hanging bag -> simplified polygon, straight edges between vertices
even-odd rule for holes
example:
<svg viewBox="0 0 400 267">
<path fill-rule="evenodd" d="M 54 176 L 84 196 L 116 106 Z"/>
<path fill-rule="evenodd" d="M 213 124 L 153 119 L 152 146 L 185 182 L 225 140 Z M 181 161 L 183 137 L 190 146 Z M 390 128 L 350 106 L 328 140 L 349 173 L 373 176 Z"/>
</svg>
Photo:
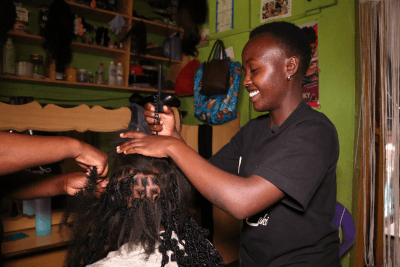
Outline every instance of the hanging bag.
<svg viewBox="0 0 400 267">
<path fill-rule="evenodd" d="M 194 79 L 195 73 L 199 67 L 200 63 L 197 59 L 197 53 L 195 57 L 195 58 L 185 65 L 179 73 L 176 80 L 175 85 L 175 92 L 178 96 L 182 96 L 193 95 L 194 91 Z"/>
<path fill-rule="evenodd" d="M 203 68 L 202 83 L 201 87 L 200 94 L 207 96 L 211 96 L 215 95 L 226 94 L 229 88 L 230 68 L 228 64 L 230 61 L 226 54 L 224 45 L 221 40 L 217 40 L 214 45 L 209 56 L 207 61 L 202 64 Z"/>
<path fill-rule="evenodd" d="M 202 88 L 201 81 L 203 77 L 203 63 L 195 73 L 194 84 L 194 115 L 201 121 L 210 124 L 219 125 L 237 118 L 237 105 L 238 95 L 242 71 L 241 64 L 237 62 L 228 61 L 229 70 L 228 91 L 224 94 L 218 94 L 210 96 L 207 96 L 200 93 Z"/>
</svg>

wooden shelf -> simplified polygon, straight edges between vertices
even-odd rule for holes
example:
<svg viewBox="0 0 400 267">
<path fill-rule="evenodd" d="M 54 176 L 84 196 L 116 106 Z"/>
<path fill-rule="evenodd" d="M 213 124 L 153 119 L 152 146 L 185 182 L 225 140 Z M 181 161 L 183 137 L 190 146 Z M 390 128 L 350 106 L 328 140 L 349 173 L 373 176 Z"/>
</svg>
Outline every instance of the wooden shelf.
<svg viewBox="0 0 400 267">
<path fill-rule="evenodd" d="M 69 236 L 68 228 L 64 229 L 67 231 L 64 235 L 60 235 L 59 226 L 63 213 L 60 209 L 52 212 L 51 220 L 52 222 L 52 231 L 50 235 L 46 236 L 36 236 L 35 223 L 35 216 L 20 215 L 14 218 L 3 218 L 4 230 L 4 236 L 7 236 L 18 233 L 24 233 L 28 235 L 28 237 L 13 241 L 2 242 L 2 253 L 5 258 L 12 257 L 36 251 L 43 250 L 66 245 L 69 240 Z"/>
<path fill-rule="evenodd" d="M 126 14 L 106 10 L 97 8 L 93 9 L 89 6 L 67 0 L 66 3 L 70 6 L 72 13 L 77 15 L 86 19 L 93 20 L 101 22 L 110 22 L 113 18 L 119 14 L 124 18 L 126 22 L 130 19 L 132 19 L 132 23 L 143 21 L 146 25 L 148 31 L 164 35 L 168 35 L 175 32 L 179 31 L 183 32 L 183 29 L 176 26 L 164 23 L 152 21 L 144 19 L 131 16 L 133 10 L 124 10 Z M 36 7 L 46 6 L 50 6 L 53 0 L 34 0 L 36 1 L 28 0 L 19 0 L 20 3 L 31 6 Z"/>
<path fill-rule="evenodd" d="M 91 7 L 78 3 L 77 3 L 70 1 L 66 1 L 70 6 L 72 13 L 86 19 L 98 21 L 103 22 L 109 22 L 113 19 L 119 14 L 127 21 L 130 17 L 130 16 L 120 13 L 106 10 L 97 8 L 92 9 Z"/>
<path fill-rule="evenodd" d="M 183 33 L 183 28 L 178 27 L 173 25 L 168 24 L 154 21 L 147 20 L 135 17 L 132 17 L 132 23 L 138 22 L 139 21 L 143 21 L 146 25 L 146 27 L 147 31 L 155 33 L 162 35 L 167 36 L 175 32 L 179 31 Z"/>
<path fill-rule="evenodd" d="M 51 225 L 51 234 L 47 236 L 36 236 L 36 229 L 34 228 L 5 233 L 5 236 L 18 233 L 24 233 L 29 236 L 15 241 L 2 242 L 1 246 L 2 250 L 2 253 L 5 258 L 12 257 L 29 253 L 53 248 L 67 245 L 69 241 L 69 237 L 67 233 L 64 234 L 60 233 L 59 225 Z"/>
<path fill-rule="evenodd" d="M 140 56 L 143 58 L 146 58 L 155 60 L 160 61 L 164 61 L 174 63 L 179 63 L 183 62 L 179 60 L 174 60 L 164 57 L 149 55 L 148 54 L 144 56 Z M 135 53 L 130 53 L 130 56 L 133 57 L 137 56 L 137 54 Z"/>
<path fill-rule="evenodd" d="M 113 86 L 105 84 L 84 83 L 78 82 L 69 82 L 60 80 L 40 79 L 29 77 L 18 76 L 8 75 L 0 75 L 0 80 L 7 80 L 15 82 L 38 83 L 46 84 L 46 83 L 50 85 L 53 84 L 60 86 L 64 85 L 70 87 L 74 86 L 75 87 L 79 86 L 80 87 L 85 87 L 92 88 L 110 90 L 127 90 L 146 93 L 153 93 L 157 92 L 157 88 L 150 88 L 152 87 L 147 88 L 124 86 Z M 174 94 L 174 90 L 163 90 L 163 92 L 170 94 Z"/>
<path fill-rule="evenodd" d="M 128 15 L 102 9 L 96 8 L 93 9 L 89 6 L 82 4 L 66 0 L 66 2 L 70 7 L 73 14 L 84 18 L 101 22 L 110 22 L 113 18 L 119 14 L 126 20 L 131 17 Z M 34 0 L 36 1 L 28 0 L 19 0 L 20 3 L 30 6 L 38 8 L 42 6 L 45 6 L 49 7 L 54 0 Z"/>
<path fill-rule="evenodd" d="M 44 40 L 43 37 L 37 35 L 33 35 L 28 33 L 16 31 L 9 31 L 7 34 L 8 36 L 13 38 L 13 43 L 21 43 L 26 44 L 39 46 L 43 44 Z"/>
<path fill-rule="evenodd" d="M 97 55 L 112 57 L 117 57 L 129 53 L 128 51 L 117 49 L 113 49 L 97 45 L 93 45 L 72 41 L 71 47 L 74 52 L 78 52 L 90 54 Z M 26 43 L 32 45 L 41 46 L 45 40 L 40 36 L 34 35 L 27 33 L 15 31 L 12 31 L 7 34 L 12 37 L 15 43 Z"/>
<path fill-rule="evenodd" d="M 117 57 L 126 54 L 126 56 L 129 52 L 124 50 L 116 49 L 112 49 L 110 48 L 97 45 L 92 45 L 84 43 L 74 42 L 72 42 L 71 46 L 73 51 L 75 52 L 79 52 L 83 53 L 92 54 L 116 58 Z"/>
<path fill-rule="evenodd" d="M 96 55 L 111 57 L 115 58 L 121 56 L 125 54 L 134 57 L 138 54 L 118 49 L 113 49 L 106 47 L 96 45 L 92 45 L 73 41 L 71 45 L 73 51 L 78 52 Z M 11 31 L 7 34 L 12 37 L 15 43 L 27 43 L 27 44 L 39 46 L 43 44 L 44 40 L 41 36 L 34 35 L 27 33 L 15 31 Z M 165 57 L 156 56 L 150 55 L 144 55 L 139 57 L 146 58 L 158 61 L 162 61 L 174 63 L 180 63 L 183 61 L 177 60 L 171 60 Z"/>
</svg>

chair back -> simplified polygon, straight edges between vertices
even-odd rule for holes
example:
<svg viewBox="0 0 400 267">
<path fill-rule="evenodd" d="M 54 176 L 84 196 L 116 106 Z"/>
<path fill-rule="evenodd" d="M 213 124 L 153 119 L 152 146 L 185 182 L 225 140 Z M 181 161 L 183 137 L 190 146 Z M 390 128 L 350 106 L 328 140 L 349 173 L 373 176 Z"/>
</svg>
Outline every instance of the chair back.
<svg viewBox="0 0 400 267">
<path fill-rule="evenodd" d="M 342 257 L 350 248 L 354 243 L 355 241 L 355 227 L 353 219 L 349 211 L 343 205 L 338 202 L 337 201 L 336 206 L 335 215 L 333 220 L 332 223 L 335 227 L 343 229 L 342 230 L 343 234 L 340 246 L 339 256 Z"/>
</svg>

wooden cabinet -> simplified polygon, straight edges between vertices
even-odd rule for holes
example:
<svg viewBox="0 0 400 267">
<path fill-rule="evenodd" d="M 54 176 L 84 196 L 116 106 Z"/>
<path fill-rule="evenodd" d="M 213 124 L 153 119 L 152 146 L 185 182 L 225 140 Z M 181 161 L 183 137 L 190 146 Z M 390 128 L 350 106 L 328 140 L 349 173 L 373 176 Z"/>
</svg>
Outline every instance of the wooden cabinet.
<svg viewBox="0 0 400 267">
<path fill-rule="evenodd" d="M 6 75 L 0 74 L 0 80 L 13 81 L 19 82 L 53 84 L 56 86 L 93 87 L 104 90 L 129 90 L 141 92 L 156 92 L 156 88 L 137 88 L 129 86 L 129 71 L 130 63 L 139 56 L 130 51 L 131 43 L 130 37 L 123 42 L 123 49 L 116 49 L 73 41 L 71 47 L 74 52 L 82 53 L 97 56 L 109 57 L 116 64 L 121 63 L 124 68 L 124 86 L 112 86 L 104 84 L 100 85 L 96 84 L 63 81 L 59 80 L 39 79 L 28 77 Z M 125 22 L 122 32 L 118 35 L 117 39 L 121 40 L 125 35 L 137 22 L 142 21 L 145 23 L 147 32 L 158 34 L 165 36 L 178 31 L 183 32 L 182 28 L 167 24 L 138 18 L 132 16 L 133 4 L 133 0 L 120 0 L 118 3 L 117 12 L 114 12 L 96 8 L 93 9 L 85 5 L 70 1 L 66 1 L 70 7 L 73 14 L 83 18 L 101 23 L 107 23 L 120 13 Z M 149 55 L 144 55 L 140 58 L 150 59 L 158 64 L 168 65 L 169 69 L 169 79 L 175 82 L 177 76 L 180 70 L 189 60 L 189 56 L 183 56 L 182 60 L 171 60 L 165 57 Z M 27 44 L 35 46 L 41 46 L 43 42 L 43 37 L 23 32 L 10 31 L 8 34 L 16 44 Z M 49 6 L 53 0 L 39 0 L 35 1 L 27 0 L 19 0 L 22 4 L 36 8 L 44 5 Z M 35 23 L 34 18 L 30 18 L 31 23 Z M 168 93 L 174 93 L 171 89 Z"/>
</svg>

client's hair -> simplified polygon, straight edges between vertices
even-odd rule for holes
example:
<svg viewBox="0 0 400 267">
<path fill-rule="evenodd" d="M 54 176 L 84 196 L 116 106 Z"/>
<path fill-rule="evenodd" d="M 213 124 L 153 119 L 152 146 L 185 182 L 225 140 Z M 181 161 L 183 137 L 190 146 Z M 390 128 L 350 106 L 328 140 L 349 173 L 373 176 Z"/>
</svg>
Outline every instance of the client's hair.
<svg viewBox="0 0 400 267">
<path fill-rule="evenodd" d="M 168 159 L 153 158 L 135 154 L 119 154 L 113 151 L 109 157 L 114 160 L 113 171 L 105 192 L 98 197 L 95 196 L 98 176 L 95 170 L 91 172 L 87 186 L 69 200 L 62 220 L 62 225 L 67 225 L 68 218 L 72 216 L 72 236 L 66 260 L 66 266 L 85 266 L 95 262 L 104 257 L 106 246 L 111 250 L 116 250 L 125 243 L 136 244 L 141 244 L 148 256 L 155 251 L 157 241 L 161 245 L 157 248 L 163 256 L 161 266 L 165 265 L 171 260 L 177 262 L 178 266 L 224 266 L 222 259 L 211 244 L 205 237 L 208 233 L 208 230 L 200 228 L 192 217 L 189 210 L 190 190 L 190 184 L 181 171 Z M 153 202 L 153 197 L 134 198 L 133 188 L 138 184 L 134 176 L 138 174 L 151 175 L 153 183 L 159 186 L 160 190 Z M 113 147 L 120 145 L 127 140 L 116 137 Z M 179 241 L 171 238 L 173 230 L 178 237 Z M 165 232 L 160 234 L 160 226 L 164 226 Z M 173 251 L 171 258 L 167 255 L 167 251 Z M 179 248 L 178 243 L 182 245 L 184 249 Z"/>
</svg>

